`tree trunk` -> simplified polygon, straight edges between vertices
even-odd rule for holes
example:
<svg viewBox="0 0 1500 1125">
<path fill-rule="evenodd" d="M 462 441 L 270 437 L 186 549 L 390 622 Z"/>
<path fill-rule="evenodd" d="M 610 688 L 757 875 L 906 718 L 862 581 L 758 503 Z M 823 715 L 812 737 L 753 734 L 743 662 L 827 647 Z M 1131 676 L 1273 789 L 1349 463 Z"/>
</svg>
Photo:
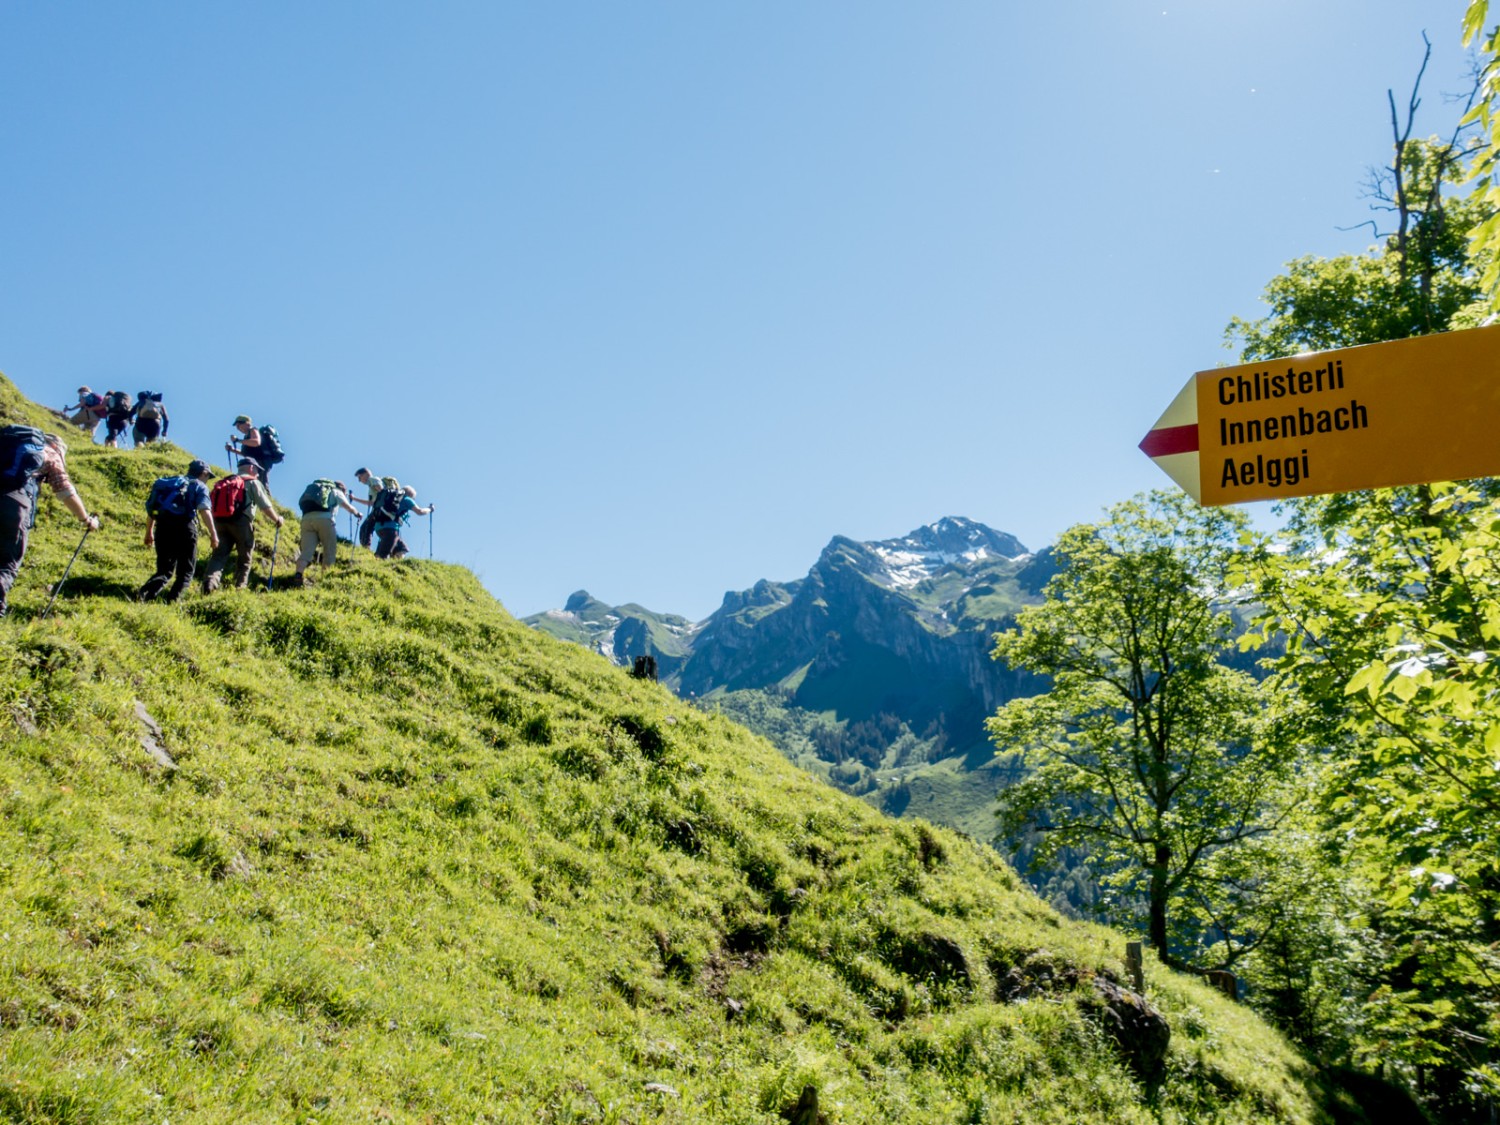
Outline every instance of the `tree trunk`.
<svg viewBox="0 0 1500 1125">
<path fill-rule="evenodd" d="M 1167 926 L 1168 882 L 1171 854 L 1170 846 L 1159 843 L 1155 845 L 1153 860 L 1150 866 L 1149 913 L 1149 942 L 1157 951 L 1163 963 L 1170 964 L 1174 963 L 1168 949 Z"/>
</svg>

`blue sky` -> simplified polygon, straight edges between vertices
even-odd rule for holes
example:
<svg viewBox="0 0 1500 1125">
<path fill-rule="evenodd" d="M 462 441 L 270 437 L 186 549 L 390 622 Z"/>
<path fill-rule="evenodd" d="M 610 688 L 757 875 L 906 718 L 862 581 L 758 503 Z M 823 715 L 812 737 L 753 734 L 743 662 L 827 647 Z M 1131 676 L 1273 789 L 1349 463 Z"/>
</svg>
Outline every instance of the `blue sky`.
<svg viewBox="0 0 1500 1125">
<path fill-rule="evenodd" d="M 1135 445 L 1191 372 L 1229 360 L 1221 335 L 1231 315 L 1256 315 L 1262 286 L 1293 256 L 1358 251 L 1369 242 L 1362 183 L 1391 146 L 1387 88 L 1404 104 L 1428 32 L 1435 46 L 1418 132 L 1445 132 L 1467 67 L 1457 45 L 1464 0 L 1204 0 L 1192 3 L 652 3 L 4 4 L 0 12 L 0 368 L 34 398 L 62 405 L 77 385 L 165 391 L 177 440 L 199 453 L 220 449 L 237 412 L 276 425 L 290 456 L 276 472 L 277 495 L 292 502 L 307 480 L 368 465 L 413 483 L 436 507 L 436 554 L 472 567 L 515 614 L 559 605 L 573 589 L 700 618 L 730 589 L 802 575 L 831 535 L 886 539 L 948 514 L 975 517 L 1038 547 L 1115 500 L 1167 482 Z"/>
</svg>

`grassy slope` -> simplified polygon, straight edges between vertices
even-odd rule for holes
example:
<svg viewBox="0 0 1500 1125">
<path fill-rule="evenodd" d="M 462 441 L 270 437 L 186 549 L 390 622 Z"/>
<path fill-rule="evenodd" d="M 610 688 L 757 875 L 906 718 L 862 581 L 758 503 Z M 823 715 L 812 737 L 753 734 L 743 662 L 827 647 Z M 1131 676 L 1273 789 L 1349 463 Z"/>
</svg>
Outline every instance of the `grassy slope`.
<svg viewBox="0 0 1500 1125">
<path fill-rule="evenodd" d="M 1304 1065 L 1264 1025 L 1194 982 L 1154 969 L 1149 992 L 1174 1025 L 1169 1081 L 1154 1108 L 1079 1007 L 1089 973 L 1120 973 L 1121 936 L 1058 921 L 990 851 L 945 831 L 887 819 L 790 767 L 769 744 L 585 652 L 521 627 L 463 569 L 419 560 L 380 566 L 364 553 L 311 590 L 193 597 L 178 607 L 137 605 L 119 596 L 149 572 L 138 505 L 152 476 L 181 469 L 185 453 L 77 448 L 69 465 L 107 530 L 91 537 L 52 620 L 33 618 L 80 532 L 50 500 L 0 640 L 0 1119 L 36 1121 L 577 1121 L 774 1122 L 806 1082 L 817 1084 L 827 1122 L 1318 1120 Z M 1086 982 L 1013 1004 L 993 1002 L 995 978 L 1017 964 L 1036 976 L 1074 966 Z M 968 977 L 914 964 L 924 934 L 948 937 L 963 947 Z M 156 768 L 138 743 L 135 699 L 159 721 L 179 770 Z M 0 416 L 42 419 L 0 379 Z"/>
</svg>

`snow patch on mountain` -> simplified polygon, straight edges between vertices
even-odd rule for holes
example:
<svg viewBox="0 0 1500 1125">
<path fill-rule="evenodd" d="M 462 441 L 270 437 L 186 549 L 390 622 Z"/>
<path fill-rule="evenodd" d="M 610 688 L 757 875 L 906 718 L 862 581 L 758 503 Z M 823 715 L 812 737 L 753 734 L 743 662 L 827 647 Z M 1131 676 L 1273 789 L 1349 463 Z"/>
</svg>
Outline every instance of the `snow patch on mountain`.
<svg viewBox="0 0 1500 1125">
<path fill-rule="evenodd" d="M 895 550 L 872 546 L 871 551 L 884 564 L 885 576 L 891 585 L 898 588 L 914 586 L 931 577 L 944 567 L 958 562 L 972 563 L 994 555 L 982 548 L 960 554 L 945 552 L 928 552 L 922 553 L 906 550 Z"/>
<path fill-rule="evenodd" d="M 867 543 L 867 548 L 880 562 L 884 572 L 881 576 L 894 588 L 910 588 L 935 575 L 945 567 L 956 565 L 968 566 L 986 559 L 1023 559 L 1029 554 L 1024 546 L 1012 536 L 960 517 L 946 517 L 915 530 L 903 538 Z"/>
</svg>

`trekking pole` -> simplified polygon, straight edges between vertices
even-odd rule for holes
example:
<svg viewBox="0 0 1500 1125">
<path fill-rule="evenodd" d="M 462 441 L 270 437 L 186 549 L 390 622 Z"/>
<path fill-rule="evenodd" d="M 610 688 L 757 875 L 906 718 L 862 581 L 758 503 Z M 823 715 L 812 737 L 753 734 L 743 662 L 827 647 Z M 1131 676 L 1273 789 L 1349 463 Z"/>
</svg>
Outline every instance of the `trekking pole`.
<svg viewBox="0 0 1500 1125">
<path fill-rule="evenodd" d="M 273 546 L 271 558 L 271 563 L 266 590 L 269 592 L 273 588 L 274 576 L 274 572 L 276 561 L 276 554 L 279 543 L 279 533 L 282 526 L 278 524 L 273 539 Z"/>
<path fill-rule="evenodd" d="M 64 571 L 63 575 L 53 587 L 52 594 L 40 618 L 44 619 L 49 615 L 53 605 L 70 572 L 71 568 L 79 554 L 88 536 L 92 531 L 93 527 L 87 527 L 80 541 Z"/>
<path fill-rule="evenodd" d="M 433 525 L 435 513 L 435 504 L 429 506 L 429 559 L 433 559 Z"/>
</svg>

